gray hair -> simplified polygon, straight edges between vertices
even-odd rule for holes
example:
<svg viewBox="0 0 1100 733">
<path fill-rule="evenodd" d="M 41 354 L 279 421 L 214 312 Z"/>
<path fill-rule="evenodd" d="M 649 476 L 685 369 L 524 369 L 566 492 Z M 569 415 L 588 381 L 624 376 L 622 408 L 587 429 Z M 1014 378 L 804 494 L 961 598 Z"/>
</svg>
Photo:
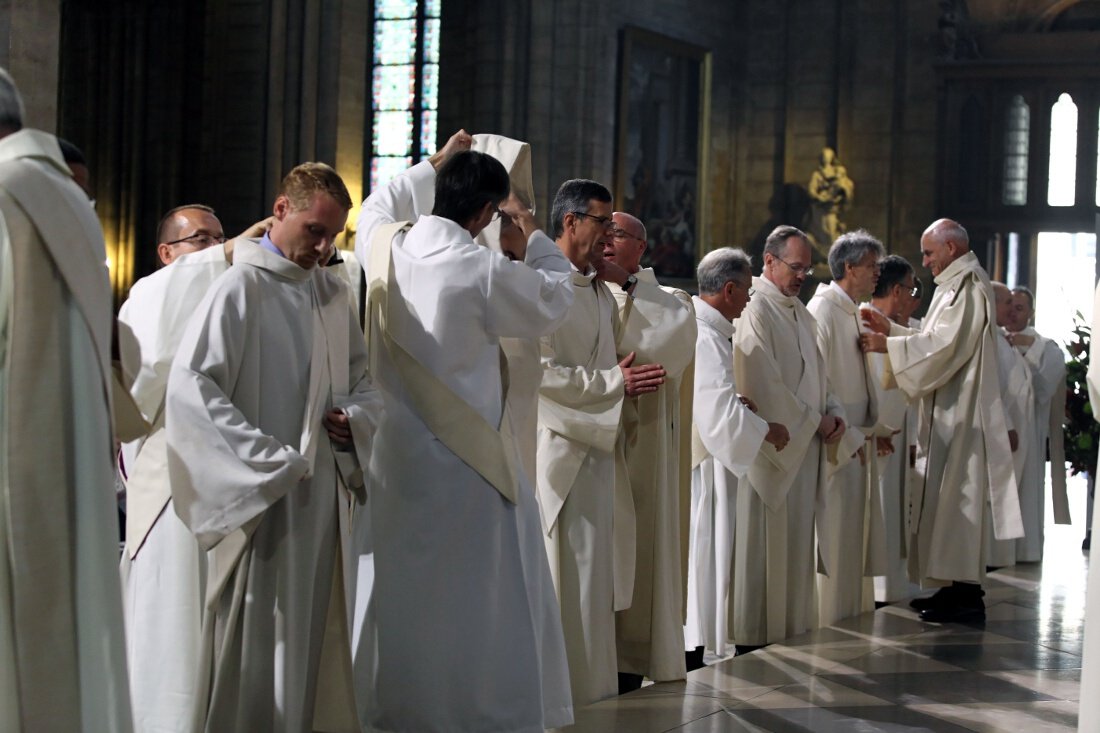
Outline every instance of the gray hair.
<svg viewBox="0 0 1100 733">
<path fill-rule="evenodd" d="M 794 226 L 786 225 L 779 225 L 768 236 L 765 242 L 764 253 L 781 258 L 784 253 L 787 241 L 793 237 L 800 237 L 804 241 L 809 242 L 804 232 Z"/>
<path fill-rule="evenodd" d="M 0 66 L 0 128 L 6 128 L 13 132 L 23 128 L 24 105 L 16 84 L 6 69 Z"/>
<path fill-rule="evenodd" d="M 1029 309 L 1034 311 L 1035 305 L 1035 297 L 1033 292 L 1028 288 L 1024 286 L 1018 286 L 1012 289 L 1013 294 L 1022 294 L 1028 297 L 1029 305 Z"/>
<path fill-rule="evenodd" d="M 715 249 L 702 258 L 697 268 L 697 278 L 700 295 L 712 295 L 720 293 L 727 282 L 734 280 L 738 276 L 748 276 L 751 280 L 751 259 L 743 250 L 727 246 Z"/>
<path fill-rule="evenodd" d="M 609 190 L 598 182 L 586 179 L 570 179 L 561 184 L 554 199 L 551 212 L 551 228 L 555 238 L 560 237 L 564 230 L 563 220 L 566 214 L 574 212 L 587 213 L 591 200 L 609 203 L 613 200 Z"/>
<path fill-rule="evenodd" d="M 833 280 L 841 280 L 845 275 L 845 266 L 850 265 L 854 267 L 870 252 L 875 253 L 876 261 L 882 259 L 885 255 L 885 250 L 881 242 L 865 230 L 859 229 L 839 236 L 830 248 L 828 255 L 828 262 Z"/>
</svg>

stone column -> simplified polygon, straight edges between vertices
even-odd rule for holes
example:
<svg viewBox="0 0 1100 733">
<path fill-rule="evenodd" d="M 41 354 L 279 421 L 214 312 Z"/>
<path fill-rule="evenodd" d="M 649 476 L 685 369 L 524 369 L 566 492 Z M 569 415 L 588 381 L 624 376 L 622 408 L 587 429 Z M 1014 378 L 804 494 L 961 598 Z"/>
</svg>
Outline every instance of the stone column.
<svg viewBox="0 0 1100 733">
<path fill-rule="evenodd" d="M 9 71 L 19 87 L 25 104 L 27 126 L 53 132 L 57 130 L 60 42 L 61 0 L 0 0 L 0 65 Z"/>
</svg>

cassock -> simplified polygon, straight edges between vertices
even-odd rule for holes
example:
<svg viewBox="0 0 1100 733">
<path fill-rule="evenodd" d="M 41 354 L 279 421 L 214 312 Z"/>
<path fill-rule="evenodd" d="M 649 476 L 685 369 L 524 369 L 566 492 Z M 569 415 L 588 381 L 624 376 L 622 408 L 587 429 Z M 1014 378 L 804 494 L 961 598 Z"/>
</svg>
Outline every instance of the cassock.
<svg viewBox="0 0 1100 733">
<path fill-rule="evenodd" d="M 614 558 L 615 478 L 615 451 L 625 393 L 624 379 L 615 350 L 619 329 L 618 306 L 608 286 L 596 279 L 593 269 L 581 274 L 574 267 L 571 274 L 575 299 L 562 326 L 541 341 L 543 376 L 540 388 L 538 444 L 536 458 L 536 485 L 548 558 L 558 592 L 574 705 L 578 707 L 618 694 L 615 610 L 629 605 L 630 597 L 616 596 L 616 588 L 630 587 L 625 578 L 616 578 Z"/>
<path fill-rule="evenodd" d="M 915 402 L 918 413 L 917 456 L 911 509 L 915 535 L 909 544 L 910 578 L 926 587 L 944 585 L 952 581 L 980 583 L 984 575 L 982 549 L 985 502 L 990 500 L 995 539 L 1010 539 L 1023 535 L 997 364 L 996 323 L 991 286 L 975 255 L 970 251 L 947 266 L 935 279 L 937 289 L 919 332 L 893 323 L 887 343 L 890 367 L 898 386 Z"/>
<path fill-rule="evenodd" d="M 1031 370 L 1035 407 L 1035 439 L 1019 486 L 1021 515 L 1024 527 L 1024 536 L 1016 541 L 1016 560 L 1022 562 L 1036 562 L 1042 560 L 1045 519 L 1046 492 L 1045 487 L 1046 474 L 1045 465 L 1049 454 L 1052 497 L 1055 521 L 1058 525 L 1070 523 L 1067 499 L 1063 424 L 1065 417 L 1066 389 L 1065 377 L 1066 373 L 1065 354 L 1054 341 L 1039 334 L 1030 326 L 1019 333 L 1034 339 L 1030 345 L 1017 347 Z"/>
<path fill-rule="evenodd" d="M 816 328 L 813 317 L 797 297 L 784 295 L 765 277 L 754 278 L 755 294 L 736 323 L 733 347 L 734 371 L 740 391 L 758 406 L 760 418 L 787 426 L 791 439 L 781 453 L 768 443 L 761 447 L 737 493 L 734 569 L 733 635 L 736 644 L 755 646 L 775 642 L 816 627 L 814 530 L 815 504 L 825 486 L 826 451 L 817 430 L 824 414 L 843 414 L 838 405 L 827 402 L 825 366 L 816 342 Z"/>
<path fill-rule="evenodd" d="M 916 410 L 910 409 L 908 397 L 896 385 L 887 371 L 887 355 L 879 353 L 868 353 L 867 358 L 876 392 L 878 419 L 875 428 L 875 436 L 890 439 L 894 452 L 877 459 L 878 474 L 874 489 L 879 492 L 878 513 L 872 512 L 868 536 L 868 559 L 875 575 L 875 601 L 894 602 L 919 594 L 920 586 L 909 581 L 907 569 L 908 542 L 911 535 L 910 498 L 913 477 L 910 455 L 915 450 Z M 919 328 L 919 321 L 910 318 L 909 328 Z M 884 314 L 872 305 L 868 309 Z"/>
<path fill-rule="evenodd" d="M 1087 591 L 1085 609 L 1084 642 L 1080 690 L 1091 692 L 1100 687 L 1100 562 L 1090 562 L 1087 573 Z M 1100 339 L 1091 339 L 1087 377 L 1088 393 L 1094 419 L 1100 420 Z M 1078 728 L 1079 733 L 1090 733 L 1100 729 L 1100 694 L 1082 694 L 1079 707 Z M 1094 293 L 1094 305 L 1091 322 L 1094 334 L 1100 327 L 1100 283 Z M 1093 511 L 1092 529 L 1093 537 L 1100 537 L 1100 511 Z M 1100 464 L 1096 473 L 1100 476 Z"/>
<path fill-rule="evenodd" d="M 0 386 L 5 444 L 0 499 L 0 731 L 128 732 L 132 727 L 125 659 L 121 598 L 117 567 L 117 518 L 114 488 L 110 354 L 112 306 L 103 236 L 86 196 L 72 180 L 55 137 L 28 128 L 0 139 L 0 312 L 3 316 Z"/>
<path fill-rule="evenodd" d="M 372 301 L 371 346 L 387 407 L 370 470 L 374 579 L 355 655 L 356 681 L 365 726 L 371 731 L 536 731 L 572 722 L 563 637 L 533 489 L 522 468 L 518 445 L 513 435 L 500 340 L 506 337 L 538 337 L 556 327 L 573 301 L 568 262 L 554 243 L 540 231 L 530 236 L 525 265 L 475 243 L 468 230 L 448 219 L 423 215 L 405 236 L 395 236 L 387 249 L 384 225 L 398 198 L 414 181 L 397 181 L 366 201 L 372 218 L 364 232 L 370 289 L 385 288 L 384 301 Z M 477 428 L 501 453 L 481 455 L 460 441 Z M 420 400 L 429 388 L 438 398 Z M 493 477 L 504 470 L 506 485 Z"/>
<path fill-rule="evenodd" d="M 694 355 L 696 326 L 691 297 L 683 291 L 660 286 L 651 267 L 636 272 L 638 282 L 630 295 L 618 288 L 612 289 L 618 305 L 621 330 L 617 351 L 621 354 L 636 353 L 636 364 L 658 363 L 666 370 L 665 382 L 656 392 L 626 399 L 622 413 L 622 440 L 625 477 L 616 474 L 617 481 L 627 480 L 635 517 L 632 600 L 629 607 L 616 613 L 616 635 L 619 671 L 641 675 L 656 681 L 685 679 L 683 581 L 681 568 L 680 461 L 690 458 L 680 454 L 681 419 L 680 382 Z"/>
<path fill-rule="evenodd" d="M 764 442 L 769 425 L 740 401 L 734 376 L 732 340 L 735 327 L 721 313 L 696 296 L 693 300 L 698 329 L 694 365 L 692 484 L 687 612 L 684 647 L 690 650 L 702 646 L 720 656 L 725 655 L 729 636 L 729 614 L 738 480 L 744 477 Z"/>
<path fill-rule="evenodd" d="M 154 427 L 149 437 L 125 445 L 122 450 L 127 492 L 126 541 L 120 564 L 127 634 L 127 659 L 131 675 L 131 693 L 136 733 L 188 731 L 197 689 L 203 601 L 204 553 L 171 504 L 165 437 L 165 398 L 170 367 L 187 323 L 215 279 L 229 268 L 224 244 L 181 256 L 169 265 L 135 283 L 119 313 L 119 344 L 123 370 L 131 384 L 131 393 L 144 418 Z"/>
<path fill-rule="evenodd" d="M 820 285 L 807 306 L 816 323 L 817 344 L 823 356 L 830 394 L 841 404 L 846 418 L 846 430 L 837 446 L 830 446 L 825 491 L 819 495 L 817 508 L 818 548 L 828 572 L 817 575 L 819 622 L 823 627 L 873 608 L 873 585 L 864 577 L 873 575 L 867 563 L 868 530 L 871 516 L 877 514 L 878 493 L 870 491 L 872 476 L 877 476 L 877 459 L 874 444 L 866 441 L 873 433 L 877 418 L 876 394 L 866 360 L 859 346 L 860 318 L 858 305 L 834 282 Z M 862 447 L 864 451 L 864 461 L 852 456 Z"/>
<path fill-rule="evenodd" d="M 169 376 L 166 409 L 168 463 L 174 509 L 205 551 L 208 568 L 195 730 L 334 731 L 359 731 L 354 701 L 342 564 L 339 516 L 346 515 L 352 492 L 362 495 L 361 468 L 368 465 L 371 435 L 382 404 L 368 374 L 366 349 L 343 284 L 321 267 L 305 270 L 255 240 L 237 240 L 233 267 L 210 288 L 184 333 Z M 347 414 L 354 437 L 352 450 L 336 450 L 322 424 L 323 413 L 334 406 Z"/>
<path fill-rule="evenodd" d="M 1009 344 L 1000 328 L 995 331 L 997 348 L 998 370 L 1007 429 L 1016 431 L 1018 442 L 1017 450 L 1012 453 L 1013 474 L 1018 487 L 1027 475 L 1029 466 L 1035 465 L 1032 453 L 1035 449 L 1037 428 L 1034 411 L 1035 407 L 1032 389 L 1032 375 L 1023 357 Z M 985 565 L 997 567 L 1007 567 L 1015 564 L 1017 540 L 997 540 L 993 535 L 990 519 L 990 508 L 987 502 L 984 532 Z"/>
</svg>

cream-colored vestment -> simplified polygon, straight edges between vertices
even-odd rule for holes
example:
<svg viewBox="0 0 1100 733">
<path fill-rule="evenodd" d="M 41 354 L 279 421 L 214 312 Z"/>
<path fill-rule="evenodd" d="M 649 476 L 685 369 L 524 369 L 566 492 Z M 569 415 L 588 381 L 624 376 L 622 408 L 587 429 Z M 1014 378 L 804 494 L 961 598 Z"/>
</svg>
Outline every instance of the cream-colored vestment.
<svg viewBox="0 0 1100 733">
<path fill-rule="evenodd" d="M 868 562 L 868 542 L 870 518 L 878 513 L 878 492 L 871 493 L 872 476 L 877 476 L 877 459 L 873 442 L 868 442 L 877 421 L 877 397 L 867 361 L 857 342 L 862 329 L 858 305 L 835 283 L 821 284 L 806 308 L 815 318 L 817 343 L 824 360 L 830 394 L 842 405 L 846 419 L 846 432 L 835 448 L 836 460 L 829 463 L 825 490 L 819 497 L 817 509 L 818 543 L 828 574 L 818 573 L 819 624 L 824 625 L 873 609 L 873 585 L 865 576 L 872 575 Z M 860 448 L 864 448 L 864 460 L 852 456 Z"/>
<path fill-rule="evenodd" d="M 798 634 L 817 626 L 815 591 L 815 505 L 825 487 L 826 451 L 817 431 L 824 414 L 843 414 L 838 405 L 827 403 L 826 369 L 816 342 L 816 328 L 813 317 L 797 297 L 784 296 L 768 279 L 754 278 L 755 295 L 735 324 L 733 360 L 736 382 L 742 393 L 754 401 L 765 421 L 782 423 L 790 432 L 790 442 L 778 453 L 769 443 L 763 445 L 744 480 L 738 482 L 734 562 L 733 636 L 737 645 L 763 645 Z"/>
<path fill-rule="evenodd" d="M 890 366 L 899 387 L 914 401 L 918 416 L 916 472 L 911 511 L 914 535 L 909 551 L 910 577 L 926 586 L 943 585 L 952 581 L 980 582 L 984 576 L 982 553 L 984 506 L 990 500 L 996 539 L 1016 538 L 1023 534 L 998 370 L 994 305 L 989 279 L 971 251 L 953 262 L 935 278 L 937 289 L 919 332 L 894 324 L 887 342 Z"/>
<path fill-rule="evenodd" d="M 685 626 L 685 648 L 689 650 L 702 646 L 720 656 L 725 654 L 730 637 L 729 613 L 738 483 L 747 473 L 768 432 L 768 424 L 740 401 L 734 376 L 732 340 L 734 325 L 707 303 L 695 296 L 694 304 L 698 330 L 694 369 L 692 504 L 690 524 L 690 559 L 688 577 L 687 620 Z"/>
<path fill-rule="evenodd" d="M 0 428 L 6 445 L 0 455 L 0 729 L 6 732 L 127 733 L 132 727 L 125 659 L 121 597 L 117 568 L 117 528 L 111 410 L 110 354 L 112 306 L 103 236 L 86 196 L 72 180 L 54 136 L 26 128 L 0 140 L 0 344 L 4 356 L 0 372 Z"/>
<path fill-rule="evenodd" d="M 642 675 L 656 681 L 683 679 L 686 675 L 684 652 L 683 585 L 680 552 L 681 460 L 690 460 L 680 453 L 681 433 L 691 428 L 681 424 L 680 383 L 693 358 L 696 338 L 696 323 L 690 296 L 681 290 L 660 287 L 651 268 L 637 272 L 638 283 L 630 295 L 613 286 L 622 330 L 618 345 L 618 354 L 636 353 L 635 364 L 660 363 L 667 372 L 666 380 L 657 392 L 626 399 L 621 422 L 624 466 L 616 474 L 617 481 L 628 481 L 635 516 L 634 577 L 631 605 L 615 615 L 619 671 Z"/>
<path fill-rule="evenodd" d="M 320 268 L 306 270 L 251 240 L 237 240 L 233 266 L 210 288 L 184 333 L 169 376 L 166 409 L 168 463 L 174 509 L 207 553 L 208 571 L 200 668 L 202 673 L 195 711 L 195 731 L 259 730 L 292 733 L 359 730 L 351 678 L 351 658 L 342 567 L 342 525 L 352 500 L 362 500 L 361 468 L 369 464 L 372 431 L 381 411 L 381 399 L 368 374 L 366 348 L 342 281 Z M 354 438 L 352 450 L 336 450 L 321 422 L 328 408 L 340 407 L 349 418 Z"/>
</svg>

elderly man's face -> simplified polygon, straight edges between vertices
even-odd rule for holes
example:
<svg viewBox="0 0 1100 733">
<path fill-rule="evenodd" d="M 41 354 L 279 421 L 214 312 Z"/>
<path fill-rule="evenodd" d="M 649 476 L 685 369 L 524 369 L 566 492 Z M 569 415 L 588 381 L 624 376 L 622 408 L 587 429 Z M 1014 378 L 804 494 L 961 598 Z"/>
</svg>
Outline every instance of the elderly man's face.
<svg viewBox="0 0 1100 733">
<path fill-rule="evenodd" d="M 1009 330 L 1015 332 L 1022 331 L 1028 327 L 1033 313 L 1029 297 L 1023 293 L 1012 293 L 1012 305 L 1010 319 Z"/>
<path fill-rule="evenodd" d="M 873 292 L 879 278 L 880 268 L 878 258 L 875 252 L 871 251 L 865 254 L 856 265 L 846 265 L 845 281 L 850 285 L 850 290 L 856 299 L 866 298 Z"/>
<path fill-rule="evenodd" d="M 765 268 L 764 275 L 786 296 L 793 297 L 798 295 L 812 265 L 812 251 L 809 244 L 803 237 L 793 236 L 786 240 L 782 254 L 779 258 L 765 252 Z"/>
<path fill-rule="evenodd" d="M 277 198 L 274 207 L 275 221 L 269 234 L 271 241 L 290 261 L 307 270 L 326 260 L 334 244 L 334 239 L 344 230 L 348 213 L 331 195 L 317 192 L 312 198 L 308 207 L 296 211 L 287 197 L 282 195 Z"/>
<path fill-rule="evenodd" d="M 931 233 L 925 233 L 921 239 L 922 264 L 929 269 L 934 277 L 938 276 L 954 260 L 951 247 L 943 240 Z"/>
<path fill-rule="evenodd" d="M 636 220 L 616 211 L 613 215 L 614 226 L 611 230 L 611 237 L 603 242 L 603 258 L 615 263 L 630 273 L 634 273 L 639 270 L 642 256 L 647 245 L 642 228 Z"/>
</svg>

